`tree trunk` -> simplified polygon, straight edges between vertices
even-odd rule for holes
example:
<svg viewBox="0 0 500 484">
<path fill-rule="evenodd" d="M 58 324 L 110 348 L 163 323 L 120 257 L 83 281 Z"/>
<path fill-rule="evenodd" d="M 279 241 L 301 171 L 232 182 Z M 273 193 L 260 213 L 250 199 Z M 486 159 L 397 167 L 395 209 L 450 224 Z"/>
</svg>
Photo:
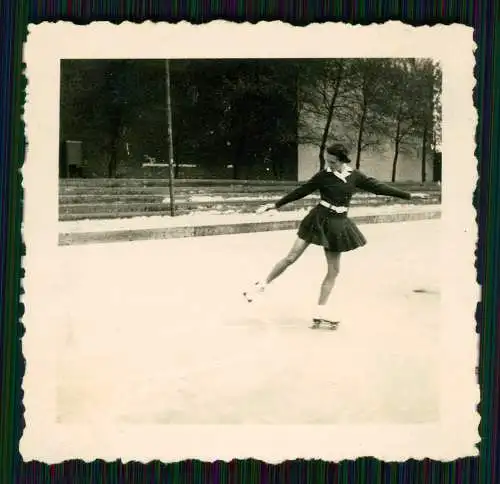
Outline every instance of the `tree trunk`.
<svg viewBox="0 0 500 484">
<path fill-rule="evenodd" d="M 118 133 L 115 133 L 115 136 L 111 143 L 110 147 L 108 165 L 108 178 L 115 178 L 116 174 L 118 162 L 118 144 L 119 142 Z"/>
<path fill-rule="evenodd" d="M 427 121 L 424 126 L 422 141 L 422 149 L 421 170 L 421 176 L 422 182 L 426 182 L 426 166 L 427 146 L 428 130 L 428 126 Z"/>
<path fill-rule="evenodd" d="M 240 177 L 242 172 L 242 168 L 245 163 L 245 157 L 247 154 L 245 151 L 245 142 L 244 135 L 240 135 L 240 136 L 235 145 L 235 155 L 233 158 L 233 179 L 238 180 Z"/>
<path fill-rule="evenodd" d="M 238 156 L 235 156 L 233 160 L 233 179 L 236 180 L 239 178 L 240 170 L 240 161 L 238 158 Z"/>
<path fill-rule="evenodd" d="M 400 143 L 402 137 L 401 134 L 401 123 L 402 105 L 401 101 L 399 107 L 398 111 L 397 120 L 396 134 L 394 139 L 395 143 L 395 148 L 393 161 L 392 168 L 391 181 L 395 183 L 396 179 L 397 165 L 399 153 Z"/>
<path fill-rule="evenodd" d="M 327 119 L 323 133 L 320 149 L 319 157 L 320 161 L 320 170 L 324 169 L 325 163 L 324 153 L 325 151 L 327 142 L 332 120 L 336 102 L 338 95 L 342 79 L 343 66 L 341 65 L 338 76 L 336 80 L 334 91 L 328 107 Z"/>
<path fill-rule="evenodd" d="M 395 145 L 395 149 L 392 167 L 391 181 L 394 182 L 396 181 L 396 176 L 397 166 L 399 151 L 399 141 L 396 141 Z"/>
<path fill-rule="evenodd" d="M 282 180 L 283 178 L 283 164 L 282 159 L 281 157 L 277 159 L 273 156 L 276 156 L 273 152 L 272 165 L 273 176 L 275 180 Z M 278 155 L 279 157 L 279 152 Z"/>
<path fill-rule="evenodd" d="M 112 146 L 109 156 L 108 165 L 108 178 L 114 178 L 116 174 L 117 164 L 117 151 L 116 146 Z"/>
<path fill-rule="evenodd" d="M 108 177 L 112 178 L 116 176 L 117 167 L 118 163 L 118 148 L 120 141 L 122 137 L 121 134 L 123 129 L 121 120 L 122 120 L 120 111 L 116 110 L 111 118 L 113 129 L 111 133 L 110 152 L 110 156 L 108 166 Z"/>
<path fill-rule="evenodd" d="M 433 98 L 434 84 L 434 80 L 431 72 L 427 79 L 428 81 L 428 96 L 430 101 L 425 114 L 424 122 L 424 126 L 422 140 L 422 148 L 421 171 L 421 176 L 422 182 L 426 182 L 427 177 L 426 174 L 426 166 L 427 150 L 429 146 L 429 136 L 432 137 L 434 129 L 434 105 Z"/>
<path fill-rule="evenodd" d="M 361 155 L 363 139 L 363 134 L 367 108 L 366 103 L 363 103 L 362 112 L 361 114 L 359 128 L 357 144 L 356 166 L 356 170 L 360 168 Z"/>
</svg>

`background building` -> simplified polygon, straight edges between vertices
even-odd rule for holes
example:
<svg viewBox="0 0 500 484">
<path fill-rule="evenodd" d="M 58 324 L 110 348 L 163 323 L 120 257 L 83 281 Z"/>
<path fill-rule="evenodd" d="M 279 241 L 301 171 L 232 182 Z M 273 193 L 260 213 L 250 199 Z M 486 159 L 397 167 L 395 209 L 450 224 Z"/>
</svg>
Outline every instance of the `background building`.
<svg viewBox="0 0 500 484">
<path fill-rule="evenodd" d="M 387 59 L 243 60 L 188 60 L 171 62 L 171 85 L 175 176 L 181 178 L 305 180 L 321 167 L 325 146 L 334 140 L 347 144 L 351 151 L 353 163 L 367 173 L 388 181 L 429 181 L 436 177 L 434 161 L 440 138 L 440 110 L 441 72 L 438 65 L 429 59 Z M 61 142 L 60 177 L 119 177 L 123 178 L 168 177 L 167 134 L 165 60 L 66 60 L 61 63 L 61 112 L 60 135 Z"/>
</svg>

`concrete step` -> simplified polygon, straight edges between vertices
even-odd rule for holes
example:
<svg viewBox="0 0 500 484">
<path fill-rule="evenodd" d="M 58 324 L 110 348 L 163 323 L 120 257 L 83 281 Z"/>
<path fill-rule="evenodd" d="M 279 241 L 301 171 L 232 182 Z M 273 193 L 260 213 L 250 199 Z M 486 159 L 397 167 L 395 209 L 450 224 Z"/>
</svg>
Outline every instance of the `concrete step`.
<svg viewBox="0 0 500 484">
<path fill-rule="evenodd" d="M 214 194 L 185 193 L 181 194 L 177 193 L 175 199 L 177 203 L 193 203 L 210 205 L 216 203 L 265 203 L 269 201 L 275 201 L 282 197 L 285 193 L 275 192 L 267 192 L 265 193 L 236 193 Z M 73 195 L 66 194 L 58 196 L 60 205 L 93 204 L 139 203 L 162 203 L 165 199 L 169 200 L 168 194 L 152 194 L 91 194 Z M 372 199 L 379 198 L 379 196 L 367 193 L 358 193 L 354 195 L 353 200 L 363 200 L 368 201 Z M 440 193 L 428 192 L 420 192 L 435 200 L 440 200 Z M 306 198 L 312 200 L 317 200 L 319 196 L 315 194 Z"/>
<path fill-rule="evenodd" d="M 88 203 L 66 204 L 60 207 L 61 213 L 94 213 L 124 211 L 142 211 L 146 212 L 166 210 L 170 210 L 170 203 L 141 202 L 141 203 L 120 202 L 110 203 Z M 244 210 L 252 211 L 267 201 L 263 200 L 247 201 L 249 200 L 238 201 L 234 201 L 184 202 L 176 202 L 175 207 L 180 210 L 185 209 L 191 211 L 224 210 L 227 211 L 233 210 L 246 211 Z M 362 205 L 372 206 L 399 203 L 396 199 L 379 198 L 361 199 L 356 199 L 352 201 L 351 206 Z M 318 199 L 302 199 L 286 206 L 282 209 L 293 209 L 299 207 L 307 207 L 312 206 L 316 203 Z M 437 203 L 433 198 L 419 200 L 418 203 Z"/>
<path fill-rule="evenodd" d="M 87 204 L 103 204 L 126 203 L 161 203 L 167 197 L 168 199 L 168 194 L 163 193 L 141 194 L 90 194 L 87 193 L 83 194 L 65 194 L 59 196 L 59 203 L 62 207 L 64 205 Z"/>
<path fill-rule="evenodd" d="M 177 187 L 174 193 L 175 197 L 201 196 L 220 197 L 253 196 L 264 195 L 278 198 L 284 195 L 299 185 L 296 185 L 285 188 L 272 186 L 267 186 L 257 187 L 253 186 L 239 187 Z M 66 200 L 66 197 L 79 197 L 102 196 L 104 197 L 117 196 L 169 197 L 169 188 L 161 187 L 66 187 L 59 190 L 59 195 L 62 200 Z M 414 192 L 433 194 L 440 194 L 441 190 L 437 187 L 427 187 L 405 187 L 405 189 Z"/>
<path fill-rule="evenodd" d="M 59 179 L 59 185 L 63 186 L 84 187 L 88 186 L 127 187 L 131 186 L 140 187 L 148 187 L 155 186 L 168 188 L 169 184 L 169 179 L 154 178 L 140 179 L 118 179 L 96 178 L 84 178 L 80 179 Z M 271 186 L 282 185 L 296 185 L 298 182 L 291 180 L 286 181 L 276 180 L 235 180 L 229 179 L 225 180 L 219 179 L 175 179 L 175 186 L 206 186 L 255 185 Z"/>
<path fill-rule="evenodd" d="M 153 212 L 126 212 L 128 211 L 109 213 L 104 212 L 98 213 L 59 213 L 59 221 L 64 222 L 84 220 L 107 220 L 123 218 L 124 219 L 138 217 L 161 216 L 169 216 L 171 215 L 169 210 L 161 210 Z M 189 213 L 189 211 L 176 211 L 176 215 L 184 215 Z"/>
<path fill-rule="evenodd" d="M 89 178 L 87 179 L 63 179 L 59 180 L 59 185 L 61 189 L 72 188 L 147 188 L 156 187 L 169 189 L 169 179 L 111 179 Z M 174 183 L 175 188 L 188 187 L 226 187 L 230 189 L 230 187 L 294 187 L 302 183 L 292 180 L 285 181 L 277 180 L 235 180 L 205 179 L 176 179 Z M 438 183 L 432 182 L 401 181 L 393 183 L 395 186 L 408 187 L 439 187 Z"/>
<path fill-rule="evenodd" d="M 154 203 L 147 204 L 141 203 L 137 204 L 125 203 L 121 204 L 81 204 L 60 206 L 59 220 L 64 221 L 87 219 L 124 218 L 143 216 L 152 216 L 165 215 L 170 216 L 170 204 Z M 176 214 L 181 215 L 195 212 L 200 213 L 215 211 L 219 213 L 252 213 L 263 201 L 256 203 L 223 203 L 217 204 L 181 203 L 176 205 Z M 400 205 L 402 202 L 396 199 L 385 199 L 379 197 L 369 200 L 353 200 L 351 207 L 364 206 Z M 302 200 L 281 208 L 283 212 L 312 208 L 318 200 Z M 419 205 L 434 205 L 439 202 L 432 198 L 409 201 L 404 204 Z"/>
</svg>

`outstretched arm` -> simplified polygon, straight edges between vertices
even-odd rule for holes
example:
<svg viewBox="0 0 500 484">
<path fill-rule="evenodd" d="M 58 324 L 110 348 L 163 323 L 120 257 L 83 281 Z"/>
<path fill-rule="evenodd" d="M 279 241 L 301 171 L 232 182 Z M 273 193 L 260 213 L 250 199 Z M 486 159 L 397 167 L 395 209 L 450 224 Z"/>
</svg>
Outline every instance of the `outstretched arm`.
<svg viewBox="0 0 500 484">
<path fill-rule="evenodd" d="M 274 204 L 275 208 L 279 208 L 287 204 L 305 197 L 313 192 L 319 188 L 319 178 L 320 174 L 318 173 L 313 177 L 303 184 L 294 190 L 283 197 Z"/>
<path fill-rule="evenodd" d="M 407 200 L 411 198 L 411 193 L 390 186 L 375 179 L 375 178 L 366 176 L 366 175 L 360 172 L 357 172 L 356 186 L 362 190 L 378 195 L 382 195 L 400 198 L 403 199 L 407 199 Z"/>
</svg>

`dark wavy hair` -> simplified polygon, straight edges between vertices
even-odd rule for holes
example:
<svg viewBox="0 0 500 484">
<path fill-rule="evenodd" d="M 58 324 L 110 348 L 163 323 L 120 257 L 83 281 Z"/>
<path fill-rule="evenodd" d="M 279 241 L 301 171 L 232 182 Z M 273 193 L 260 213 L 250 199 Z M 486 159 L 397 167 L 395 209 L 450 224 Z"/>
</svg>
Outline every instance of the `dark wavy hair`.
<svg viewBox="0 0 500 484">
<path fill-rule="evenodd" d="M 336 157 L 340 161 L 344 163 L 350 163 L 351 161 L 349 157 L 348 158 L 348 153 L 349 153 L 347 149 L 344 145 L 339 143 L 335 143 L 327 147 L 327 153 Z"/>
</svg>

